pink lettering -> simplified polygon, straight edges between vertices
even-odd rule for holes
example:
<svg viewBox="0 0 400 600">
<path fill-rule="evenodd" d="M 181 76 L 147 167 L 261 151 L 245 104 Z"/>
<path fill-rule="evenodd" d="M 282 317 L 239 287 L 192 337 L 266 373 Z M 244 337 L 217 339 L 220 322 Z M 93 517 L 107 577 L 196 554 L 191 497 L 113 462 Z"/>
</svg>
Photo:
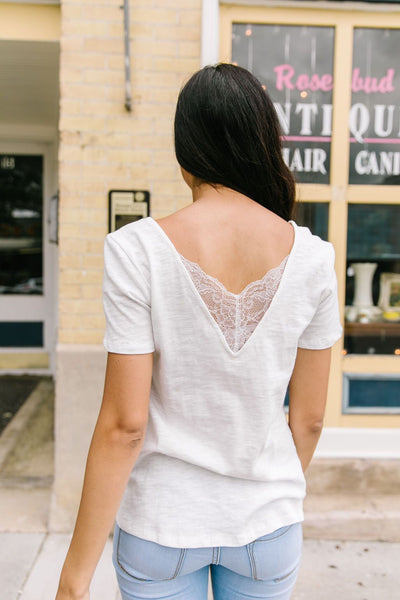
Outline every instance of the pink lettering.
<svg viewBox="0 0 400 600">
<path fill-rule="evenodd" d="M 330 74 L 323 74 L 321 78 L 321 85 L 320 89 L 323 91 L 327 92 L 332 90 L 333 88 L 333 76 Z"/>
<path fill-rule="evenodd" d="M 360 77 L 360 69 L 357 68 L 353 70 L 352 85 L 352 91 L 356 93 L 359 92 L 363 92 L 367 94 L 376 93 L 389 93 L 394 91 L 393 81 L 395 70 L 391 68 L 387 70 L 386 75 L 381 78 L 373 77 Z"/>
<path fill-rule="evenodd" d="M 293 84 L 291 83 L 291 79 L 295 72 L 294 68 L 288 64 L 283 64 L 273 68 L 277 75 L 276 88 L 281 91 L 286 88 L 286 89 L 293 90 L 294 88 Z"/>
<path fill-rule="evenodd" d="M 274 70 L 276 74 L 276 86 L 277 90 L 281 91 L 285 89 L 292 90 L 306 91 L 307 90 L 328 92 L 333 90 L 333 78 L 332 74 L 324 74 L 320 75 L 316 73 L 310 75 L 304 73 L 296 74 L 294 67 L 289 64 L 283 64 L 275 66 Z M 396 90 L 393 84 L 395 73 L 394 68 L 389 68 L 384 76 L 380 78 L 376 77 L 361 77 L 359 68 L 354 68 L 352 76 L 352 92 L 363 92 L 367 94 L 378 93 L 389 93 Z"/>
<path fill-rule="evenodd" d="M 300 74 L 297 79 L 296 84 L 295 84 L 297 89 L 301 91 L 308 90 L 310 87 L 310 81 L 308 75 L 304 74 Z"/>
</svg>

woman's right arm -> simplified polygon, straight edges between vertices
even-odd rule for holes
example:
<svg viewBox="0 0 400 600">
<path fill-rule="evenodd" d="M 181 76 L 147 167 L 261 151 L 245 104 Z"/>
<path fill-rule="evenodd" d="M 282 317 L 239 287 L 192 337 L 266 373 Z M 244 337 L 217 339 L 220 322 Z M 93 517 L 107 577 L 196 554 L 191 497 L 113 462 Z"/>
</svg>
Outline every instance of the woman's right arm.
<svg viewBox="0 0 400 600">
<path fill-rule="evenodd" d="M 311 460 L 322 431 L 327 395 L 331 354 L 331 348 L 320 350 L 312 350 L 299 348 L 289 387 L 289 425 L 303 470 L 305 471 Z"/>
</svg>

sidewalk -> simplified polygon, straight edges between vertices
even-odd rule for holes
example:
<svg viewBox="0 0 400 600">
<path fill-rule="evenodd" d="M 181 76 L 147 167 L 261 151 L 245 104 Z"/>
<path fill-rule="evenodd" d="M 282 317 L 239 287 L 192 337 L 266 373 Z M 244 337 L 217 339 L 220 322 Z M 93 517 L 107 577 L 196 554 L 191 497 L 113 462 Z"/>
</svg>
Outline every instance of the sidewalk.
<svg viewBox="0 0 400 600">
<path fill-rule="evenodd" d="M 291 600 L 394 600 L 399 597 L 400 581 L 400 543 L 395 544 L 379 542 L 352 542 L 305 540 L 302 564 L 298 581 Z M 59 572 L 67 549 L 70 536 L 63 534 L 31 533 L 0 533 L 0 587 L 2 600 L 54 600 Z M 91 593 L 91 600 L 120 600 L 111 559 L 112 546 L 111 539 L 107 545 L 94 578 Z"/>
</svg>

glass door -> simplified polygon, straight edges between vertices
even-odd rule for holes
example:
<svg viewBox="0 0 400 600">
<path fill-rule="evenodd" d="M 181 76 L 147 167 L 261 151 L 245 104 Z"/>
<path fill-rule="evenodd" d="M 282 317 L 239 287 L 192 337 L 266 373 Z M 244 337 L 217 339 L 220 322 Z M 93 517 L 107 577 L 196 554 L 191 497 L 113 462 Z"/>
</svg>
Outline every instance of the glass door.
<svg viewBox="0 0 400 600">
<path fill-rule="evenodd" d="M 1 144 L 0 149 L 0 354 L 7 354 L 16 356 L 18 352 L 42 355 L 42 359 L 25 362 L 25 367 L 47 368 L 49 343 L 51 335 L 50 325 L 53 312 L 51 286 L 47 276 L 49 262 L 46 250 L 46 222 L 44 206 L 45 188 L 45 152 L 32 145 L 15 152 L 15 148 Z M 9 359 L 10 368 L 22 367 L 22 361 Z"/>
</svg>

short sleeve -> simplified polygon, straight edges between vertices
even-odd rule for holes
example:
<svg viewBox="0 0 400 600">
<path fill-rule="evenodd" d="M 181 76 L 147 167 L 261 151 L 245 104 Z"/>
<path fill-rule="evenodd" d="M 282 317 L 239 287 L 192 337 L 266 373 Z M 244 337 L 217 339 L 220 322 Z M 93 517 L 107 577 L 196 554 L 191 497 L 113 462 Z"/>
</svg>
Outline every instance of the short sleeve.
<svg viewBox="0 0 400 600">
<path fill-rule="evenodd" d="M 123 354 L 146 354 L 154 351 L 154 344 L 151 319 L 150 302 L 150 285 L 133 259 L 131 259 L 117 241 L 111 235 L 107 236 L 104 247 L 103 303 L 106 320 L 106 329 L 104 339 L 104 346 L 108 352 Z"/>
<path fill-rule="evenodd" d="M 319 304 L 313 318 L 302 334 L 298 343 L 298 347 L 305 349 L 317 350 L 331 347 L 342 336 L 342 329 L 340 321 L 337 288 L 337 279 L 333 267 L 328 285 L 321 295 Z"/>
</svg>

